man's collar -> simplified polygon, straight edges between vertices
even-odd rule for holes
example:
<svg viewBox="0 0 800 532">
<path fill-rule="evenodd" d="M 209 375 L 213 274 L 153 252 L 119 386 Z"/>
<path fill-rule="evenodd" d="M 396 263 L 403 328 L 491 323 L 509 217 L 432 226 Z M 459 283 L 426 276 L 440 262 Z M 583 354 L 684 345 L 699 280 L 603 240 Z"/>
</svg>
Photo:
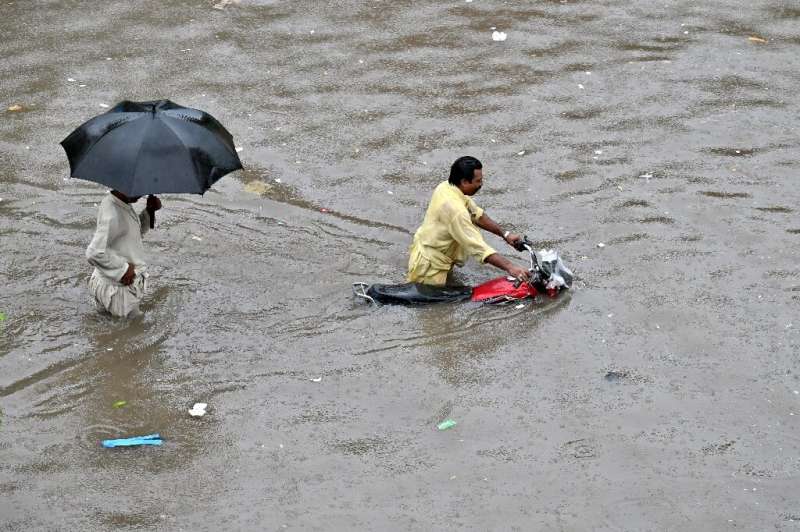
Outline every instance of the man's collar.
<svg viewBox="0 0 800 532">
<path fill-rule="evenodd" d="M 458 186 L 454 185 L 448 181 L 448 185 L 452 188 L 457 195 L 466 202 L 468 198 Z"/>
</svg>

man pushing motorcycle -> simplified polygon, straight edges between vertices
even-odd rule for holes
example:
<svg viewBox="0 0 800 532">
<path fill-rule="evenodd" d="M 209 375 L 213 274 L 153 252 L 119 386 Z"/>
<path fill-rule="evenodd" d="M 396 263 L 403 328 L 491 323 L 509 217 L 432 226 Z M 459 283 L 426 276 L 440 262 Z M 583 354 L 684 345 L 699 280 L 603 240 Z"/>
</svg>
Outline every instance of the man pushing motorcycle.
<svg viewBox="0 0 800 532">
<path fill-rule="evenodd" d="M 502 238 L 512 247 L 522 238 L 518 235 L 504 230 L 470 198 L 481 189 L 483 182 L 482 163 L 474 157 L 464 156 L 456 160 L 451 167 L 449 179 L 441 183 L 435 188 L 422 224 L 416 232 L 410 250 L 407 280 L 411 282 L 443 287 L 454 264 L 462 267 L 468 257 L 472 256 L 482 263 L 487 263 L 506 271 L 509 275 L 521 281 L 528 281 L 529 273 L 527 269 L 514 264 L 486 244 L 478 228 L 488 231 Z"/>
</svg>

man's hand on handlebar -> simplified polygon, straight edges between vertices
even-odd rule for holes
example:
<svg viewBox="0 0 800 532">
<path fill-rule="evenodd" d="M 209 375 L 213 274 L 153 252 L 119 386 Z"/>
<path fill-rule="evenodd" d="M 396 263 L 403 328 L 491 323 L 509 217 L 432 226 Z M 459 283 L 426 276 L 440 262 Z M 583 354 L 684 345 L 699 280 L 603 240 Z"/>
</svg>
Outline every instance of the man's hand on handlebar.
<svg viewBox="0 0 800 532">
<path fill-rule="evenodd" d="M 509 233 L 504 239 L 509 245 L 519 250 L 517 246 L 522 239 L 522 238 L 519 234 Z"/>
<path fill-rule="evenodd" d="M 520 281 L 524 282 L 528 282 L 530 277 L 528 270 L 522 267 L 512 264 L 507 269 L 508 274 L 513 277 Z"/>
</svg>

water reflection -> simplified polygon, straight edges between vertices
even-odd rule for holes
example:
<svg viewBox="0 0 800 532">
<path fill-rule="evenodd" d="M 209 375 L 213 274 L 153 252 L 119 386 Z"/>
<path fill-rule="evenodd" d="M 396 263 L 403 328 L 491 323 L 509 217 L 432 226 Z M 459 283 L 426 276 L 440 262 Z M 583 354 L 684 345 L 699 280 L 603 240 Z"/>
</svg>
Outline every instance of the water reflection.
<svg viewBox="0 0 800 532">
<path fill-rule="evenodd" d="M 555 315 L 569 307 L 572 297 L 571 293 L 567 292 L 554 299 L 542 297 L 499 305 L 489 305 L 470 302 L 438 305 L 420 308 L 416 318 L 422 335 L 418 345 L 425 348 L 427 362 L 438 369 L 441 379 L 454 386 L 492 383 L 495 377 L 489 361 L 496 356 L 503 356 L 505 347 L 515 338 L 538 338 L 543 321 L 556 319 Z"/>
</svg>

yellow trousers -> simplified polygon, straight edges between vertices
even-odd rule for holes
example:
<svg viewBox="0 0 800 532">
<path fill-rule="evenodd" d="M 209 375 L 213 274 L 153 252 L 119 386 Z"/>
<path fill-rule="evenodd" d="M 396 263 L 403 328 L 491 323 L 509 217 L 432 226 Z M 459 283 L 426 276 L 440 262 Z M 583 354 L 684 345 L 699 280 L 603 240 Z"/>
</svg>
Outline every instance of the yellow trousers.
<svg viewBox="0 0 800 532">
<path fill-rule="evenodd" d="M 445 269 L 435 266 L 421 253 L 416 245 L 412 245 L 410 249 L 407 279 L 408 282 L 420 283 L 428 285 L 439 286 L 445 286 L 448 275 L 452 268 L 452 266 Z"/>
</svg>

